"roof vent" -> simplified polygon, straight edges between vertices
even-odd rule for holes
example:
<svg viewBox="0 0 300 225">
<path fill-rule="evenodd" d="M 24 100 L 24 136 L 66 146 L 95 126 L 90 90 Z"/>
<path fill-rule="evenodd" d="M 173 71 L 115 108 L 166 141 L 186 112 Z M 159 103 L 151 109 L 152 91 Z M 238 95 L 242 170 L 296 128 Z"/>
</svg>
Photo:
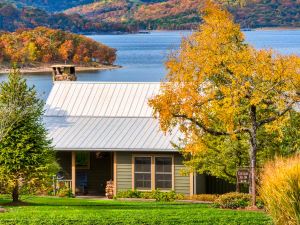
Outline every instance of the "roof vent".
<svg viewBox="0 0 300 225">
<path fill-rule="evenodd" d="M 53 81 L 76 81 L 77 79 L 76 74 L 75 65 L 54 65 L 52 66 L 53 74 Z"/>
</svg>

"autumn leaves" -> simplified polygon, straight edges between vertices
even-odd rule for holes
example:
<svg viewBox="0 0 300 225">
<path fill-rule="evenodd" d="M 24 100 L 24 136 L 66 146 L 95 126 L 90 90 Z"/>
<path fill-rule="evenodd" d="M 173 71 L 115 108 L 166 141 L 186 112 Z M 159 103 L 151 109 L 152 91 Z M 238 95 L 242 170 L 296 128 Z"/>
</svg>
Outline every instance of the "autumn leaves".
<svg viewBox="0 0 300 225">
<path fill-rule="evenodd" d="M 0 36 L 0 46 L 2 50 L 0 53 L 0 61 L 9 63 L 16 62 L 22 65 L 27 65 L 31 64 L 44 63 L 65 62 L 86 65 L 96 62 L 102 64 L 112 64 L 116 58 L 116 52 L 115 50 L 84 36 L 70 33 L 59 30 L 55 30 L 43 27 L 39 27 L 31 30 L 21 30 L 14 33 L 2 33 Z"/>
</svg>

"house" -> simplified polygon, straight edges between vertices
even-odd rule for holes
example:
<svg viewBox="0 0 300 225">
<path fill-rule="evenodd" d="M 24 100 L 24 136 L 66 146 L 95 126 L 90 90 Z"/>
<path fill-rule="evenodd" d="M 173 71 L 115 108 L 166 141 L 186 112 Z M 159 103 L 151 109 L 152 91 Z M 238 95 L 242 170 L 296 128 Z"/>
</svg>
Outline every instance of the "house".
<svg viewBox="0 0 300 225">
<path fill-rule="evenodd" d="M 181 174 L 184 168 L 183 159 L 179 152 L 173 148 L 171 142 L 177 142 L 180 134 L 178 130 L 165 134 L 160 130 L 158 121 L 152 117 L 152 110 L 148 105 L 148 99 L 159 93 L 160 83 L 113 83 L 66 81 L 55 81 L 46 103 L 44 121 L 49 133 L 49 137 L 53 139 L 54 148 L 57 153 L 57 157 L 62 169 L 62 173 L 65 178 L 72 180 L 72 192 L 78 194 L 104 195 L 106 182 L 110 180 L 114 181 L 114 194 L 120 191 L 137 189 L 145 191 L 157 189 L 168 191 L 172 190 L 185 195 L 191 195 L 195 193 L 205 193 L 207 184 L 204 176 L 189 174 Z"/>
<path fill-rule="evenodd" d="M 182 175 L 180 170 L 184 169 L 182 156 L 172 147 L 171 141 L 176 142 L 179 134 L 177 129 L 171 134 L 165 134 L 160 131 L 158 121 L 152 117 L 152 111 L 148 104 L 148 99 L 159 92 L 160 83 L 110 83 L 59 81 L 54 84 L 46 103 L 44 120 L 50 136 L 53 140 L 58 159 L 66 178 L 72 179 L 73 189 L 80 194 L 104 194 L 105 186 L 107 181 L 114 180 L 114 192 L 132 189 L 145 190 L 159 189 L 164 190 L 171 190 L 188 195 L 193 194 L 193 175 Z"/>
</svg>

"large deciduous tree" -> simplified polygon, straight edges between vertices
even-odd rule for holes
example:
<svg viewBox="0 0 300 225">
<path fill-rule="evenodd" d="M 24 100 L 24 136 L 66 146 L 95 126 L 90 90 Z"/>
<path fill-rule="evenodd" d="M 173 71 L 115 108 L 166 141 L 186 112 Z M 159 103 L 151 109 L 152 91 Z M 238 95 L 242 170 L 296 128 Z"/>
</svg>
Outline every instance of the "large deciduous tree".
<svg viewBox="0 0 300 225">
<path fill-rule="evenodd" d="M 47 185 L 52 176 L 57 170 L 58 167 L 55 161 L 55 157 L 51 142 L 47 137 L 47 133 L 42 121 L 43 108 L 44 102 L 38 98 L 34 87 L 28 87 L 25 79 L 22 78 L 20 73 L 16 68 L 9 74 L 8 81 L 0 84 L 0 105 L 1 125 L 3 120 L 8 121 L 1 127 L 0 152 L 0 183 L 12 194 L 13 202 L 19 202 L 19 192 L 23 187 L 27 187 L 32 191 L 36 190 Z"/>
<path fill-rule="evenodd" d="M 294 55 L 283 56 L 270 50 L 257 50 L 245 43 L 244 36 L 240 29 L 239 25 L 235 24 L 230 14 L 214 3 L 207 2 L 202 11 L 204 23 L 200 25 L 199 31 L 194 32 L 191 36 L 183 40 L 180 50 L 171 55 L 166 65 L 169 72 L 166 79 L 167 82 L 161 84 L 161 93 L 150 100 L 150 104 L 154 109 L 154 115 L 159 118 L 161 129 L 167 132 L 178 126 L 183 135 L 180 145 L 184 152 L 190 155 L 191 160 L 201 161 L 201 154 L 208 154 L 215 147 L 219 147 L 212 142 L 217 140 L 223 141 L 220 154 L 224 154 L 225 149 L 229 158 L 230 152 L 239 148 L 236 143 L 248 148 L 248 162 L 251 168 L 251 186 L 253 197 L 253 205 L 256 201 L 256 179 L 257 153 L 259 145 L 258 136 L 259 132 L 275 133 L 287 123 L 294 108 L 299 101 L 300 79 L 300 58 Z M 232 152 L 236 160 L 238 152 Z M 234 141 L 235 145 L 229 143 Z"/>
</svg>

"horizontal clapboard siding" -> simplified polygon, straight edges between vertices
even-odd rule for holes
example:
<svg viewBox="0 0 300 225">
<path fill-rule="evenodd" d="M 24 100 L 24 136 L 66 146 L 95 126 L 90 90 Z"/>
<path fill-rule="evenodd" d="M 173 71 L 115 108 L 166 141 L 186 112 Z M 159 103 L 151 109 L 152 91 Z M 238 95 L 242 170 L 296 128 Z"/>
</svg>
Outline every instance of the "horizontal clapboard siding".
<svg viewBox="0 0 300 225">
<path fill-rule="evenodd" d="M 131 190 L 132 188 L 132 153 L 130 152 L 116 152 L 117 166 L 116 165 L 117 171 L 116 170 L 117 180 L 117 192 L 122 191 Z M 189 195 L 190 193 L 190 178 L 191 177 L 182 175 L 181 171 L 185 168 L 182 162 L 183 159 L 181 155 L 177 153 L 166 153 L 166 155 L 174 155 L 174 188 L 176 192 L 177 193 L 181 193 L 185 195 Z M 144 153 L 138 155 L 153 156 L 158 155 L 162 155 L 161 151 L 158 153 L 148 153 L 150 154 Z"/>
<path fill-rule="evenodd" d="M 132 189 L 132 164 L 131 160 L 132 154 L 129 152 L 116 152 L 117 170 L 116 172 L 117 176 L 117 191 L 123 191 L 127 190 Z"/>
<path fill-rule="evenodd" d="M 174 185 L 175 183 L 175 189 L 176 193 L 181 193 L 185 195 L 189 195 L 190 193 L 190 179 L 189 175 L 186 176 L 182 175 L 182 171 L 184 170 L 183 159 L 181 155 L 177 154 L 176 153 L 174 158 L 175 164 L 175 180 Z"/>
</svg>

